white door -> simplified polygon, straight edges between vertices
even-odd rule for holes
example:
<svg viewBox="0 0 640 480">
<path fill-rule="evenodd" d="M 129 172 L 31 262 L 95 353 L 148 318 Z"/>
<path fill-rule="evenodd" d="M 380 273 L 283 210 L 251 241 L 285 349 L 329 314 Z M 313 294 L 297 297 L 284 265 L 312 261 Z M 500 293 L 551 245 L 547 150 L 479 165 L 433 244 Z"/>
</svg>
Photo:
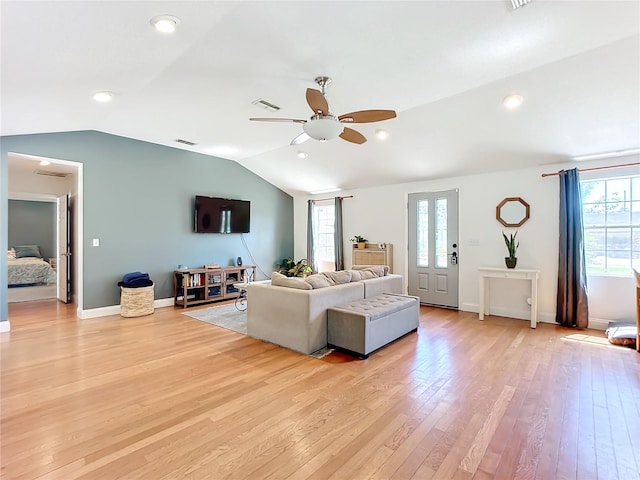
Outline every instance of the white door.
<svg viewBox="0 0 640 480">
<path fill-rule="evenodd" d="M 418 296 L 422 303 L 458 309 L 458 190 L 410 194 L 408 207 L 409 217 L 409 248 L 408 291 L 410 295 Z"/>
<path fill-rule="evenodd" d="M 58 249 L 56 262 L 57 266 L 57 299 L 65 303 L 69 303 L 71 299 L 71 256 L 69 211 L 69 196 L 65 195 L 57 198 L 57 231 L 58 235 L 57 248 Z"/>
</svg>

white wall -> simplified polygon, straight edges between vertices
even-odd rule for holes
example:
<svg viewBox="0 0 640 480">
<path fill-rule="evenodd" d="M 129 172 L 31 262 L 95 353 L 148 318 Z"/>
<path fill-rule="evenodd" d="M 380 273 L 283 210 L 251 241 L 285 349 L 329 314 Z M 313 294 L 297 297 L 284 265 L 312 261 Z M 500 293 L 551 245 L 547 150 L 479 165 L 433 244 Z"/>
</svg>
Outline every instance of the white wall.
<svg viewBox="0 0 640 480">
<path fill-rule="evenodd" d="M 351 266 L 351 251 L 349 239 L 355 234 L 364 235 L 371 243 L 386 242 L 394 244 L 395 273 L 407 274 L 407 197 L 409 193 L 459 189 L 459 309 L 478 312 L 479 288 L 477 268 L 481 266 L 504 266 L 504 258 L 507 254 L 501 232 L 512 232 L 517 229 L 505 229 L 495 218 L 496 205 L 505 197 L 521 197 L 531 205 L 531 218 L 517 230 L 520 241 L 518 252 L 518 267 L 540 269 L 539 294 L 539 320 L 553 323 L 555 319 L 558 251 L 558 202 L 559 190 L 557 177 L 541 177 L 542 173 L 555 172 L 562 168 L 582 168 L 640 161 L 638 156 L 605 161 L 550 165 L 534 168 L 354 190 L 339 193 L 355 197 L 343 202 L 345 241 L 345 265 Z M 601 276 L 588 278 L 590 315 L 595 327 L 603 327 L 596 320 L 635 320 L 635 282 L 630 275 L 624 278 Z M 529 319 L 529 282 L 492 280 L 490 301 L 493 313 L 523 319 Z M 306 220 L 307 200 L 315 197 L 299 197 L 294 200 L 294 255 L 296 259 L 306 257 Z M 635 166 L 635 173 L 640 174 L 640 168 Z"/>
</svg>

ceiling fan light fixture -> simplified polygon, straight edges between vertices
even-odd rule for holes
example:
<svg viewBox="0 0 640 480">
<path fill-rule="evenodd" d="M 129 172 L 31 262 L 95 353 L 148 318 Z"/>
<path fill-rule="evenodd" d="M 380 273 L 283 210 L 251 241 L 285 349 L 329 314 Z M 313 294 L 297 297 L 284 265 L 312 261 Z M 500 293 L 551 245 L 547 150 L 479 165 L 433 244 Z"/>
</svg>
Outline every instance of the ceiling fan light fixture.
<svg viewBox="0 0 640 480">
<path fill-rule="evenodd" d="M 162 33 L 173 33 L 176 29 L 180 22 L 180 21 L 177 17 L 170 15 L 160 15 L 153 17 L 150 21 L 151 25 L 153 25 L 156 30 Z"/>
<path fill-rule="evenodd" d="M 324 142 L 338 137 L 344 129 L 344 126 L 334 117 L 327 117 L 325 118 L 313 118 L 305 123 L 303 127 L 304 132 L 312 138 Z"/>
</svg>

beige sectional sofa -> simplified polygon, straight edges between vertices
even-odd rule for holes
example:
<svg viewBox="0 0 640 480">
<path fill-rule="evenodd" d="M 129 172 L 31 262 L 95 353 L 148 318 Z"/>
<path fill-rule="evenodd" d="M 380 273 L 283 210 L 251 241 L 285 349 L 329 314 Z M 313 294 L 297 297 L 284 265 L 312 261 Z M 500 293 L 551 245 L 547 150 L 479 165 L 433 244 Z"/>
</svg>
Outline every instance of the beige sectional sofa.
<svg viewBox="0 0 640 480">
<path fill-rule="evenodd" d="M 310 354 L 327 346 L 327 308 L 365 298 L 369 298 L 384 293 L 403 294 L 403 277 L 399 275 L 387 274 L 388 268 L 378 266 L 313 275 L 305 279 L 284 277 L 274 272 L 271 285 L 257 282 L 249 284 L 247 288 L 247 335 L 306 354 Z"/>
</svg>

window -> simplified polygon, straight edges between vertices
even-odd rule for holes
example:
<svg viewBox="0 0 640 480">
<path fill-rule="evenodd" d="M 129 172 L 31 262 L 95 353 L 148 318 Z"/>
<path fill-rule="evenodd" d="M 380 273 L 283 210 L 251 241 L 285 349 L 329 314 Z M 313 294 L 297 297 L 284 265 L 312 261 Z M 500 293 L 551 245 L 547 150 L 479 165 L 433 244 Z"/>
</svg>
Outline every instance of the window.
<svg viewBox="0 0 640 480">
<path fill-rule="evenodd" d="M 319 271 L 335 271 L 335 252 L 334 243 L 335 221 L 335 207 L 333 203 L 324 205 L 314 205 L 314 227 L 316 264 Z"/>
<path fill-rule="evenodd" d="M 581 189 L 585 252 L 587 273 L 629 274 L 632 267 L 640 270 L 640 176 L 587 180 L 581 181 Z"/>
</svg>

